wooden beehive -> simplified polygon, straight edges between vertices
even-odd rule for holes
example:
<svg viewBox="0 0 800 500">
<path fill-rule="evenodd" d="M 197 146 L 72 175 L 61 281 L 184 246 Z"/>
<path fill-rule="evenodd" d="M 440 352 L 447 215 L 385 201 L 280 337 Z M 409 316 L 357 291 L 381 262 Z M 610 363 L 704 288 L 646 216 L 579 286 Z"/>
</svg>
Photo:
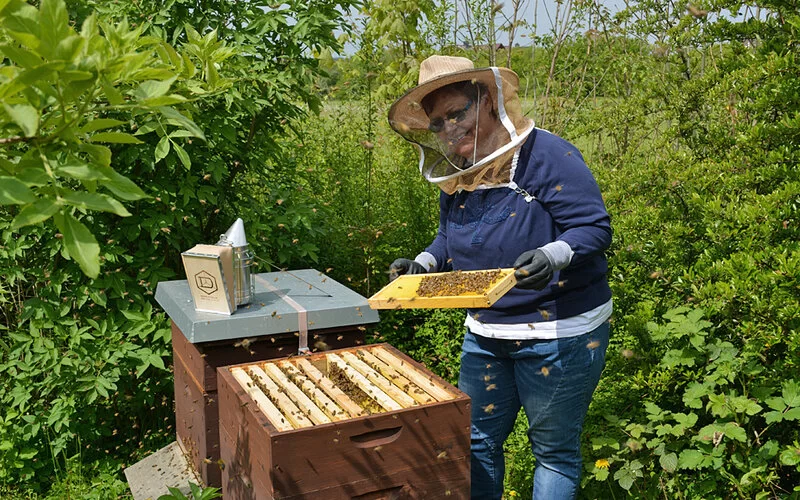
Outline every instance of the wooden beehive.
<svg viewBox="0 0 800 500">
<path fill-rule="evenodd" d="M 366 299 L 315 270 L 255 274 L 256 292 L 252 303 L 239 309 L 231 316 L 195 311 L 186 281 L 159 282 L 156 298 L 172 320 L 172 331 L 177 441 L 193 467 L 206 485 L 221 487 L 221 478 L 217 367 L 285 357 L 298 352 L 300 330 L 306 330 L 308 347 L 314 352 L 364 344 L 366 325 L 377 323 L 377 313 L 367 308 Z M 296 310 L 300 305 L 305 311 L 301 314 Z"/>
<path fill-rule="evenodd" d="M 314 355 L 218 368 L 218 375 L 223 494 L 226 499 L 367 498 L 469 498 L 470 400 L 466 395 L 386 343 L 338 350 Z"/>
<path fill-rule="evenodd" d="M 398 277 L 367 300 L 372 309 L 433 308 L 481 308 L 490 307 L 516 284 L 513 267 L 504 269 L 469 271 L 456 271 L 441 273 L 407 274 Z M 426 282 L 438 282 L 437 286 L 442 288 L 441 292 L 426 296 L 419 292 Z M 455 286 L 446 286 L 448 282 Z"/>
<path fill-rule="evenodd" d="M 297 351 L 298 340 L 294 333 L 280 334 L 253 339 L 245 348 L 240 341 L 199 344 L 191 344 L 173 322 L 172 327 L 176 422 L 176 435 L 180 446 L 206 485 L 220 487 L 222 474 L 220 466 L 217 377 L 216 368 L 232 364 L 284 357 Z M 364 344 L 365 332 L 352 327 L 314 331 L 310 339 L 328 349 Z"/>
</svg>

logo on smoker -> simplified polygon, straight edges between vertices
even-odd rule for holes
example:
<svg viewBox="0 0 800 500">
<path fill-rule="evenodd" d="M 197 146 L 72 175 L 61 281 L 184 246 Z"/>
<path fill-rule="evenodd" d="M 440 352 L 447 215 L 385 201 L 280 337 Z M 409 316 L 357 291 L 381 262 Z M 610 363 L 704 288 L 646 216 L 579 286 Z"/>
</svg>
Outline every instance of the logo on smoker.
<svg viewBox="0 0 800 500">
<path fill-rule="evenodd" d="M 201 271 L 195 275 L 195 281 L 198 288 L 206 294 L 211 295 L 218 291 L 218 285 L 216 280 L 214 276 L 205 271 Z"/>
</svg>

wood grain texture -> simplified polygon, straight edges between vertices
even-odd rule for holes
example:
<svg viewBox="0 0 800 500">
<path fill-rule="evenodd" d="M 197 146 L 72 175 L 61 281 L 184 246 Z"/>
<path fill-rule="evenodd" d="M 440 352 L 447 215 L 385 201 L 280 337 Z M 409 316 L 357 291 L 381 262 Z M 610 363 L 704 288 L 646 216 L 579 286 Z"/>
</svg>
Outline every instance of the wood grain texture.
<svg viewBox="0 0 800 500">
<path fill-rule="evenodd" d="M 426 499 L 431 498 L 469 498 L 470 400 L 466 395 L 431 374 L 431 381 L 439 385 L 449 399 L 428 404 L 417 404 L 396 410 L 285 431 L 278 430 L 259 409 L 252 396 L 231 373 L 236 370 L 251 370 L 249 365 L 219 368 L 220 390 L 226 393 L 220 400 L 220 418 L 221 452 L 225 466 L 223 473 L 223 494 L 226 499 L 308 499 L 312 498 L 373 500 L 384 498 Z M 276 366 L 287 365 L 312 367 L 325 379 L 324 375 L 317 367 L 333 355 L 343 363 L 363 358 L 354 352 L 369 347 L 363 347 L 274 362 Z M 427 374 L 422 367 L 387 345 L 381 345 L 384 351 L 403 363 L 403 370 L 420 370 L 424 378 Z"/>
</svg>

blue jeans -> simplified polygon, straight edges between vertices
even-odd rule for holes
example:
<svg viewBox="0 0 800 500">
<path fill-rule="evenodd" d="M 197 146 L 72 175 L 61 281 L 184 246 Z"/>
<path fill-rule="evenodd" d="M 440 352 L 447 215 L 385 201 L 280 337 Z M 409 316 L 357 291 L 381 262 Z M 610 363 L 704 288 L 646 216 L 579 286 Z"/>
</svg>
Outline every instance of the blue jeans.
<svg viewBox="0 0 800 500">
<path fill-rule="evenodd" d="M 531 340 L 515 341 L 484 338 L 467 331 L 462 348 L 459 388 L 472 398 L 471 456 L 471 498 L 477 500 L 501 499 L 505 472 L 503 445 L 512 430 L 520 408 L 524 408 L 529 422 L 528 435 L 536 461 L 533 496 L 537 500 L 575 499 L 582 469 L 580 438 L 584 419 L 604 365 L 610 325 L 606 322 L 595 330 L 580 336 L 550 340 Z"/>
</svg>

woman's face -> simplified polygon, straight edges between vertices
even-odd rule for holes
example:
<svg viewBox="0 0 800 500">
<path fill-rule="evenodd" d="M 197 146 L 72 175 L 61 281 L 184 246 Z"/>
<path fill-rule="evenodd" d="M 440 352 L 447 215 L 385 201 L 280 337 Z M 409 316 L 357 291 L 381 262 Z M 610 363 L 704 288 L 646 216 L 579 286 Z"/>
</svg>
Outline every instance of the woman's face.
<svg viewBox="0 0 800 500">
<path fill-rule="evenodd" d="M 449 153 L 453 153 L 472 161 L 476 161 L 486 156 L 496 149 L 496 139 L 494 135 L 500 122 L 492 114 L 489 96 L 485 94 L 480 95 L 478 102 L 474 102 L 468 97 L 456 89 L 446 87 L 437 91 L 428 98 L 431 103 L 427 114 L 430 120 L 430 128 L 447 147 Z"/>
</svg>

